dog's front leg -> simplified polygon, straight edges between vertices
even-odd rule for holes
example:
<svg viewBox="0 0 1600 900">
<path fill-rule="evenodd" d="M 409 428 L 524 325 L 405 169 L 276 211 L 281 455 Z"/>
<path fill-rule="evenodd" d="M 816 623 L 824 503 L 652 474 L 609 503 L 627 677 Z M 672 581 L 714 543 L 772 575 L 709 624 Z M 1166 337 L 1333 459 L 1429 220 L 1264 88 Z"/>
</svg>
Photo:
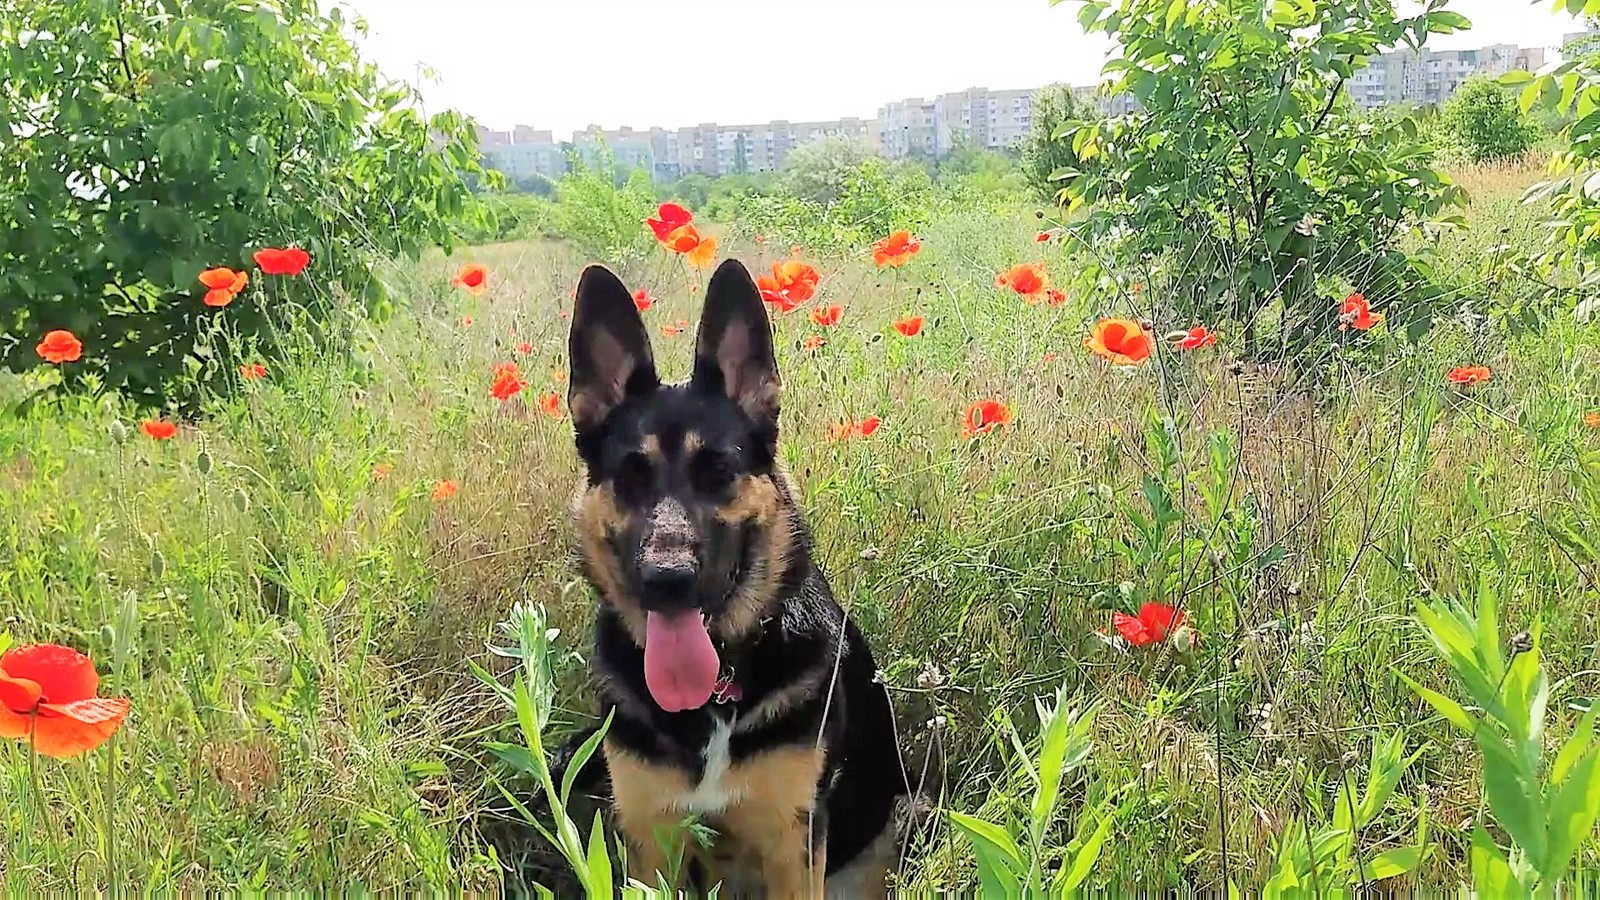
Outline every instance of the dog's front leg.
<svg viewBox="0 0 1600 900">
<path fill-rule="evenodd" d="M 822 898 L 826 863 L 826 821 L 818 805 L 817 787 L 825 759 L 824 752 L 812 746 L 791 746 L 770 750 L 736 766 L 730 774 L 741 800 L 722 815 L 727 833 L 759 861 L 767 896 L 775 898 Z"/>
<path fill-rule="evenodd" d="M 688 776 L 676 767 L 648 762 L 607 741 L 604 748 L 611 777 L 618 823 L 629 844 L 628 868 L 630 876 L 652 886 L 658 884 L 657 872 L 666 877 L 670 868 L 666 844 L 681 838 L 675 834 L 684 815 L 673 806 L 674 800 L 688 792 Z"/>
</svg>

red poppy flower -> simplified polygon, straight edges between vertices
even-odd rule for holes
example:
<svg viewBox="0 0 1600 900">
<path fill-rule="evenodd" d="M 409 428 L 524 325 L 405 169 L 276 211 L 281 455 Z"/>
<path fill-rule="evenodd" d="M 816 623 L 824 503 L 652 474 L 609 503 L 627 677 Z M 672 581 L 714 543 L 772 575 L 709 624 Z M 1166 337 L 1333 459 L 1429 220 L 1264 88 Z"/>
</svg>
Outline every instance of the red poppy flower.
<svg viewBox="0 0 1600 900">
<path fill-rule="evenodd" d="M 433 501 L 438 502 L 442 502 L 455 496 L 458 491 L 458 486 L 456 482 L 452 480 L 442 480 L 435 483 L 431 496 Z"/>
<path fill-rule="evenodd" d="M 753 236 L 753 242 L 758 245 L 764 244 L 765 240 L 764 236 L 757 234 Z"/>
<path fill-rule="evenodd" d="M 1470 367 L 1455 367 L 1448 373 L 1447 377 L 1450 382 L 1459 385 L 1467 385 L 1489 381 L 1493 374 L 1488 366 L 1472 366 Z"/>
<path fill-rule="evenodd" d="M 240 365 L 240 371 L 241 377 L 246 380 L 257 380 L 266 377 L 268 373 L 264 364 L 258 363 Z"/>
<path fill-rule="evenodd" d="M 655 304 L 655 298 L 649 293 L 647 289 L 642 288 L 633 294 L 633 298 L 636 308 L 640 313 L 648 310 Z"/>
<path fill-rule="evenodd" d="M 1600 411 L 1586 412 L 1583 418 L 1584 424 L 1589 427 L 1594 428 L 1600 428 Z"/>
<path fill-rule="evenodd" d="M 539 410 L 544 415 L 550 418 L 559 420 L 564 417 L 560 407 L 560 395 L 554 392 L 541 393 L 538 399 Z"/>
<path fill-rule="evenodd" d="M 1046 293 L 1046 299 L 1047 305 L 1054 307 L 1063 305 L 1067 299 L 1065 292 L 1058 289 L 1050 288 Z"/>
<path fill-rule="evenodd" d="M 1045 353 L 1042 359 L 1043 364 L 1048 365 L 1056 361 L 1058 357 L 1054 351 Z"/>
<path fill-rule="evenodd" d="M 1050 287 L 1048 275 L 1042 265 L 1035 263 L 1026 263 L 1017 265 L 998 275 L 995 282 L 997 287 L 1009 288 L 1026 299 L 1035 300 Z"/>
<path fill-rule="evenodd" d="M 264 248 L 253 255 L 254 260 L 265 275 L 299 276 L 310 262 L 309 252 L 299 248 Z"/>
<path fill-rule="evenodd" d="M 820 327 L 834 327 L 838 325 L 842 317 L 843 307 L 839 305 L 830 305 L 830 306 L 814 308 L 811 313 L 812 321 Z"/>
<path fill-rule="evenodd" d="M 90 659 L 70 648 L 49 643 L 15 647 L 0 657 L 0 738 L 27 740 L 38 754 L 54 758 L 72 757 L 95 749 L 117 732 L 131 709 L 127 698 L 96 698 L 100 680 Z"/>
<path fill-rule="evenodd" d="M 527 386 L 527 382 L 523 379 L 517 365 L 512 362 L 498 363 L 495 368 L 491 388 L 491 394 L 494 398 L 503 402 L 511 398 Z"/>
<path fill-rule="evenodd" d="M 662 334 L 667 337 L 675 337 L 681 334 L 688 328 L 688 323 L 686 319 L 674 324 L 663 324 L 661 327 Z"/>
<path fill-rule="evenodd" d="M 815 268 L 797 259 L 791 259 L 773 265 L 773 275 L 758 277 L 757 285 L 765 302 L 776 307 L 780 313 L 789 313 L 814 297 L 820 278 Z"/>
<path fill-rule="evenodd" d="M 668 249 L 675 253 L 684 254 L 689 264 L 696 268 L 705 268 L 715 261 L 717 242 L 716 238 L 704 238 L 693 225 L 686 224 L 671 231 L 663 242 Z"/>
<path fill-rule="evenodd" d="M 248 278 L 245 272 L 236 272 L 224 266 L 203 271 L 198 279 L 208 290 L 203 299 L 204 305 L 217 308 L 227 307 L 235 298 L 248 284 Z"/>
<path fill-rule="evenodd" d="M 1177 343 L 1178 349 L 1189 350 L 1211 347 L 1216 345 L 1216 335 L 1203 326 L 1197 326 L 1184 333 Z"/>
<path fill-rule="evenodd" d="M 1342 304 L 1339 318 L 1341 331 L 1353 327 L 1359 330 L 1368 330 L 1385 320 L 1383 314 L 1371 312 L 1368 302 L 1360 292 L 1350 294 Z"/>
<path fill-rule="evenodd" d="M 998 400 L 982 400 L 969 405 L 964 415 L 962 437 L 967 438 L 991 431 L 997 427 L 1008 426 L 1012 420 L 1012 413 L 1008 406 Z"/>
<path fill-rule="evenodd" d="M 672 232 L 677 229 L 688 225 L 693 219 L 692 213 L 678 203 L 660 203 L 656 217 L 645 220 L 658 241 L 665 243 Z"/>
<path fill-rule="evenodd" d="M 169 440 L 177 434 L 177 425 L 169 421 L 159 420 L 145 420 L 141 425 L 141 429 L 146 435 L 155 440 Z"/>
<path fill-rule="evenodd" d="M 83 347 L 82 342 L 68 330 L 53 330 L 48 332 L 36 347 L 37 354 L 47 362 L 54 364 L 77 361 L 81 358 Z"/>
<path fill-rule="evenodd" d="M 567 379 L 565 371 L 559 369 L 551 370 L 551 377 L 552 381 L 558 384 L 565 383 Z"/>
<path fill-rule="evenodd" d="M 1094 325 L 1090 335 L 1084 339 L 1084 345 L 1093 353 L 1117 365 L 1138 365 L 1147 360 L 1153 350 L 1150 336 L 1138 322 L 1121 319 L 1102 319 Z"/>
<path fill-rule="evenodd" d="M 466 315 L 461 318 L 461 325 L 464 327 L 471 327 L 474 323 L 474 319 L 471 315 Z"/>
<path fill-rule="evenodd" d="M 1137 616 L 1130 616 L 1119 611 L 1113 614 L 1113 624 L 1120 635 L 1136 648 L 1164 641 L 1183 623 L 1185 615 L 1172 607 L 1161 603 L 1147 602 L 1141 606 Z"/>
<path fill-rule="evenodd" d="M 865 419 L 859 424 L 858 429 L 859 434 L 863 437 L 869 437 L 879 429 L 881 425 L 881 418 L 876 416 L 872 416 Z"/>
<path fill-rule="evenodd" d="M 375 481 L 383 481 L 388 479 L 392 474 L 395 468 L 394 463 L 383 462 L 374 465 L 372 471 L 372 476 Z"/>
<path fill-rule="evenodd" d="M 847 421 L 830 424 L 827 437 L 828 441 L 841 441 L 849 439 L 853 434 L 855 430 L 854 423 Z"/>
<path fill-rule="evenodd" d="M 517 344 L 514 349 L 519 354 L 524 355 L 528 355 L 533 352 L 533 348 L 531 342 L 523 341 Z"/>
<path fill-rule="evenodd" d="M 922 316 L 911 316 L 899 320 L 893 323 L 893 328 L 905 337 L 914 337 L 920 334 L 925 321 Z"/>
<path fill-rule="evenodd" d="M 1047 242 L 1051 239 L 1052 235 L 1049 231 L 1041 231 L 1036 234 L 1035 239 L 1036 243 L 1043 243 Z"/>
<path fill-rule="evenodd" d="M 821 336 L 813 335 L 806 338 L 802 344 L 803 349 L 813 352 L 823 347 L 826 342 Z"/>
<path fill-rule="evenodd" d="M 487 288 L 488 269 L 485 265 L 478 263 L 469 263 L 462 266 L 452 280 L 452 285 L 463 288 L 475 296 L 483 294 Z"/>
<path fill-rule="evenodd" d="M 905 265 L 920 249 L 920 242 L 907 231 L 900 230 L 874 243 L 873 248 L 873 259 L 878 268 L 889 267 L 897 268 Z"/>
</svg>

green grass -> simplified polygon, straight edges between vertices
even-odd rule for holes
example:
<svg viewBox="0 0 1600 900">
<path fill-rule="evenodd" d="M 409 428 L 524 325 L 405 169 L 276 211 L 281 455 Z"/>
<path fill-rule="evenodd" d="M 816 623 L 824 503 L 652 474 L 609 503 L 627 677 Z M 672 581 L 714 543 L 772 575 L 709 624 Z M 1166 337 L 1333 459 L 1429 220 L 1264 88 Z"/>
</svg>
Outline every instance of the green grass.
<svg viewBox="0 0 1600 900">
<path fill-rule="evenodd" d="M 1576 718 L 1568 704 L 1597 694 L 1594 524 L 1600 517 L 1600 432 L 1581 421 L 1600 396 L 1600 332 L 1559 316 L 1545 331 L 1516 335 L 1446 320 L 1415 349 L 1380 331 L 1358 341 L 1369 363 L 1314 384 L 1230 365 L 1228 330 L 1218 350 L 1170 355 L 1132 372 L 1101 367 L 1080 346 L 1094 315 L 1130 311 L 1113 295 L 1033 308 L 991 287 L 997 269 L 1039 256 L 1030 220 L 966 216 L 935 223 L 911 267 L 881 276 L 866 257 L 813 259 L 827 278 L 821 300 L 847 306 L 840 329 L 816 329 L 801 311 L 778 322 L 785 451 L 836 594 L 869 633 L 899 712 L 907 762 L 947 808 L 1005 818 L 1020 796 L 990 722 L 996 709 L 1030 722 L 1032 702 L 1064 683 L 1078 705 L 1100 703 L 1088 778 L 1068 782 L 1066 808 L 1112 796 L 1118 822 L 1090 883 L 1103 888 L 1260 886 L 1290 822 L 1331 823 L 1338 772 L 1396 729 L 1419 759 L 1357 847 L 1368 855 L 1406 843 L 1425 812 L 1434 844 L 1418 881 L 1448 887 L 1467 879 L 1465 823 L 1479 813 L 1477 759 L 1397 676 L 1449 692 L 1451 685 L 1412 616 L 1418 598 L 1468 591 L 1481 575 L 1500 587 L 1507 633 L 1540 624 L 1558 738 Z M 582 262 L 553 244 L 512 242 L 390 273 L 409 310 L 365 331 L 353 361 L 302 349 L 165 444 L 144 438 L 132 411 L 112 399 L 73 395 L 0 418 L 0 615 L 15 642 L 66 642 L 96 657 L 106 693 L 132 697 L 131 721 L 111 743 L 79 760 L 33 762 L 22 744 L 0 745 L 0 886 L 15 894 L 135 886 L 155 891 L 358 886 L 371 890 L 507 890 L 496 855 L 478 829 L 494 798 L 483 740 L 512 737 L 496 698 L 470 673 L 469 660 L 497 669 L 484 644 L 517 600 L 546 604 L 569 646 L 582 651 L 591 603 L 568 558 L 567 503 L 578 479 L 568 424 L 541 417 L 531 395 L 558 389 L 570 289 Z M 1146 598 L 1182 604 L 1202 637 L 1193 654 L 1119 652 L 1094 634 Z M 1503 227 L 1525 240 L 1530 214 L 1509 201 L 1532 176 L 1518 169 L 1475 187 L 1475 230 L 1442 248 L 1463 269 Z M 937 816 L 901 872 L 909 886 L 971 890 L 970 849 Z M 695 318 L 702 286 L 672 260 L 654 256 L 622 268 L 625 281 L 657 295 L 651 326 Z M 993 397 L 1015 410 L 1013 427 L 966 442 L 959 421 L 968 402 Z M 533 383 L 504 406 L 487 396 L 492 364 L 515 357 Z M 448 276 L 464 257 L 490 265 L 494 287 L 480 300 L 451 291 Z M 866 440 L 825 441 L 831 422 L 881 415 L 884 427 Z M 668 377 L 686 376 L 691 338 L 655 338 Z M 1450 366 L 1488 363 L 1495 380 L 1466 392 L 1445 385 Z M 12 407 L 50 372 L 0 379 L 0 403 Z M 576 663 L 565 666 L 570 722 L 589 710 Z M 910 311 L 929 317 L 923 336 L 905 341 L 887 326 Z M 776 249 L 738 244 L 724 251 L 764 265 Z M 456 480 L 460 493 L 440 504 L 428 496 L 437 479 Z M 1467 272 L 1462 295 L 1497 286 Z M 799 347 L 814 332 L 829 342 L 814 354 Z M 1580 858 L 1600 865 L 1592 838 Z"/>
</svg>

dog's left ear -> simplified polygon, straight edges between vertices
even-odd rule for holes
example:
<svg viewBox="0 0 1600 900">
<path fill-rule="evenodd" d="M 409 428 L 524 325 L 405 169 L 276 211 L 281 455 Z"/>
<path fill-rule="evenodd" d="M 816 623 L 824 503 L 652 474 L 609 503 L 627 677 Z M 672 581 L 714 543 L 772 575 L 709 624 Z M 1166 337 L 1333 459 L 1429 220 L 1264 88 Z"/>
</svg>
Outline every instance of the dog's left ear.
<svg viewBox="0 0 1600 900">
<path fill-rule="evenodd" d="M 772 326 L 756 285 L 743 265 L 736 260 L 730 259 L 722 263 L 711 278 L 698 330 L 692 384 L 699 390 L 725 393 L 751 419 L 767 427 L 775 439 L 779 412 L 780 383 L 775 360 Z"/>
</svg>

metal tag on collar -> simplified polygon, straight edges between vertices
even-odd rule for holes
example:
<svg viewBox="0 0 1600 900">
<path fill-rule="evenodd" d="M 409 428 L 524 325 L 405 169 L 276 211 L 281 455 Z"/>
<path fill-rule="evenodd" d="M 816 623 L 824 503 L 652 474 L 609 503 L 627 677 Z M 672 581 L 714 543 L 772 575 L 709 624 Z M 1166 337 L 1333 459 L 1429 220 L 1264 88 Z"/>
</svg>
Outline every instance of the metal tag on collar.
<svg viewBox="0 0 1600 900">
<path fill-rule="evenodd" d="M 715 683 L 713 691 L 714 701 L 718 704 L 725 704 L 731 702 L 736 702 L 742 699 L 742 689 L 734 680 L 735 673 L 732 666 L 724 666 Z"/>
</svg>

